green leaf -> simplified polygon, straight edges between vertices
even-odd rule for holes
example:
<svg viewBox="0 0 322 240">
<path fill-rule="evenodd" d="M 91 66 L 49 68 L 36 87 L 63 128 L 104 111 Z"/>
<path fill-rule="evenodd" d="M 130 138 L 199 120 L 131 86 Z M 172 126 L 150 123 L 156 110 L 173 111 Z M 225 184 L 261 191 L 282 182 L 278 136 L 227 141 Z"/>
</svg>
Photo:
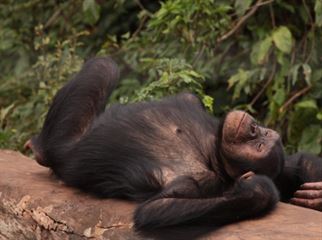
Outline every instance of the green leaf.
<svg viewBox="0 0 322 240">
<path fill-rule="evenodd" d="M 251 60 L 253 64 L 263 64 L 264 61 L 272 45 L 272 38 L 269 36 L 255 44 L 253 48 L 252 47 Z"/>
<path fill-rule="evenodd" d="M 318 112 L 316 116 L 317 119 L 321 121 L 322 121 L 322 111 L 320 112 Z"/>
<path fill-rule="evenodd" d="M 292 48 L 292 35 L 290 31 L 287 27 L 283 26 L 282 26 L 278 28 L 273 32 L 272 37 L 274 43 L 279 50 L 285 53 L 290 53 L 290 52 Z"/>
<path fill-rule="evenodd" d="M 321 142 L 322 138 L 322 129 L 320 125 L 310 125 L 303 130 L 302 136 L 299 143 L 298 150 L 300 151 L 304 151 L 309 152 L 315 154 L 319 154 L 322 150 L 322 146 Z"/>
<path fill-rule="evenodd" d="M 276 103 L 280 106 L 284 103 L 286 97 L 285 90 L 281 88 L 277 90 L 273 98 Z"/>
<path fill-rule="evenodd" d="M 0 51 L 3 50 L 11 49 L 14 45 L 15 39 L 18 38 L 17 34 L 12 29 L 4 28 L 1 25 L 0 28 Z"/>
<path fill-rule="evenodd" d="M 305 78 L 305 82 L 306 81 L 308 85 L 311 85 L 311 77 L 312 71 L 311 67 L 307 64 L 304 64 L 302 65 L 303 69 L 303 73 Z"/>
<path fill-rule="evenodd" d="M 298 72 L 300 67 L 304 68 L 303 69 L 303 72 L 304 78 L 307 84 L 310 85 L 311 85 L 312 74 L 312 70 L 309 64 L 304 63 L 306 64 L 297 64 L 292 67 L 290 72 L 292 76 L 292 85 L 293 85 L 297 82 L 298 78 Z"/>
<path fill-rule="evenodd" d="M 12 104 L 5 108 L 0 109 L 0 128 L 1 126 L 9 113 L 14 107 L 15 105 L 13 102 Z"/>
<path fill-rule="evenodd" d="M 318 27 L 322 27 L 322 0 L 316 0 L 315 3 L 314 12 L 315 10 L 315 20 L 316 24 Z"/>
<path fill-rule="evenodd" d="M 296 4 L 294 7 L 292 4 L 290 4 L 283 0 L 280 0 L 276 2 L 278 5 L 287 10 L 291 12 L 292 13 L 296 12 L 295 11 Z"/>
<path fill-rule="evenodd" d="M 183 72 L 180 72 L 176 74 L 184 81 L 184 82 L 188 84 L 192 82 L 193 82 L 193 78 L 192 78 L 187 74 Z"/>
<path fill-rule="evenodd" d="M 237 73 L 232 76 L 228 79 L 228 89 L 232 87 L 233 86 L 235 86 L 234 89 L 233 99 L 236 99 L 240 97 L 240 93 L 242 89 L 243 90 L 245 91 L 245 85 L 247 84 L 248 80 L 250 80 L 253 75 L 254 75 L 255 71 L 248 71 L 243 69 L 239 69 Z"/>
<path fill-rule="evenodd" d="M 253 0 L 236 0 L 235 2 L 235 6 L 236 12 L 238 16 L 242 16 L 247 10 L 251 4 L 252 4 Z"/>
<path fill-rule="evenodd" d="M 29 64 L 29 58 L 27 52 L 26 52 L 22 50 L 22 51 L 19 52 L 20 57 L 19 57 L 18 61 L 17 61 L 15 66 L 14 71 L 16 75 L 19 75 L 28 68 Z"/>
<path fill-rule="evenodd" d="M 84 21 L 89 24 L 93 25 L 94 24 L 98 21 L 100 14 L 101 6 L 97 4 L 95 0 L 84 0 L 83 3 Z"/>
<path fill-rule="evenodd" d="M 301 66 L 301 64 L 297 64 L 295 65 L 291 68 L 290 74 L 291 72 L 292 76 L 292 85 L 296 85 L 294 84 L 297 82 L 298 78 L 298 71 Z"/>
<path fill-rule="evenodd" d="M 202 101 L 205 107 L 211 112 L 213 112 L 213 105 L 214 99 L 211 97 L 207 95 L 204 95 L 202 99 Z"/>
<path fill-rule="evenodd" d="M 306 8 L 304 5 L 305 4 L 301 5 L 298 6 L 299 16 L 305 24 L 309 24 L 310 19 Z"/>
<path fill-rule="evenodd" d="M 295 108 L 307 108 L 318 109 L 317 105 L 315 100 L 304 100 L 300 102 L 298 102 L 295 106 Z"/>
<path fill-rule="evenodd" d="M 204 77 L 200 74 L 195 71 L 191 70 L 186 70 L 187 74 L 188 74 L 196 78 L 198 78 L 204 80 Z"/>
</svg>

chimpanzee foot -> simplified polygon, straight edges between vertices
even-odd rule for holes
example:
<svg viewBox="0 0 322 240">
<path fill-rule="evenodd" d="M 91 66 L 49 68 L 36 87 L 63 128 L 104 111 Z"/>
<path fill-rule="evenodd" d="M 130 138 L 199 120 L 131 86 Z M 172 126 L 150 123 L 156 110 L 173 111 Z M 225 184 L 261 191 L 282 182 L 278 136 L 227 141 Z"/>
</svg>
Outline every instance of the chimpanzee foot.
<svg viewBox="0 0 322 240">
<path fill-rule="evenodd" d="M 33 137 L 27 141 L 24 145 L 24 149 L 27 150 L 31 150 L 34 155 L 36 161 L 41 165 L 47 167 L 49 166 L 46 162 L 43 156 L 42 151 L 41 151 L 39 146 L 34 142 L 36 142 L 35 137 Z"/>
</svg>

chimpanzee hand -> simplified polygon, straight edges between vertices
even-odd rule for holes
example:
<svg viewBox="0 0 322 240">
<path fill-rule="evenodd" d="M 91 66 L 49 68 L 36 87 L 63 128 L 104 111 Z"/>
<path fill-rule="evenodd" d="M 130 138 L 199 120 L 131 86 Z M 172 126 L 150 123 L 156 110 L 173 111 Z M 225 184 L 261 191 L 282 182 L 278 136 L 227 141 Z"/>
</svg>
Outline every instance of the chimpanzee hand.
<svg viewBox="0 0 322 240">
<path fill-rule="evenodd" d="M 262 194 L 269 194 L 275 191 L 275 187 L 272 181 L 268 177 L 261 175 L 256 175 L 254 172 L 250 171 L 248 172 L 247 172 L 241 176 L 240 176 L 235 185 L 234 190 L 237 191 L 241 191 L 245 192 L 249 191 L 253 194 L 259 193 Z"/>
<path fill-rule="evenodd" d="M 299 190 L 297 190 L 294 194 L 294 196 L 290 201 L 292 204 L 309 208 L 314 209 L 320 211 L 322 211 L 322 182 L 309 182 L 302 185 L 301 185 Z"/>
<path fill-rule="evenodd" d="M 263 175 L 257 175 L 252 172 L 248 172 L 239 177 L 239 178 L 236 182 L 230 194 L 234 195 L 239 198 L 246 200 L 247 204 L 252 204 L 255 212 L 255 209 L 267 210 L 272 208 L 279 200 L 279 195 L 277 190 L 274 184 L 271 179 Z"/>
</svg>

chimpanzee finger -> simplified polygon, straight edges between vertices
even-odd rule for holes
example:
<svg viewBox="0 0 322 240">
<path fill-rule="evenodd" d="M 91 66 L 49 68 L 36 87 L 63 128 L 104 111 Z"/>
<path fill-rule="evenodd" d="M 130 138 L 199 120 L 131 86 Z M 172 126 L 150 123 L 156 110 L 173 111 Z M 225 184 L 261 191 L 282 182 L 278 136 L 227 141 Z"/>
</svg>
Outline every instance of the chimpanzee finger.
<svg viewBox="0 0 322 240">
<path fill-rule="evenodd" d="M 240 177 L 240 179 L 248 179 L 255 175 L 255 173 L 251 171 L 249 171 L 247 172 Z"/>
<path fill-rule="evenodd" d="M 322 190 L 299 190 L 294 193 L 294 197 L 298 198 L 307 199 L 313 199 L 322 198 Z"/>
<path fill-rule="evenodd" d="M 320 182 L 309 182 L 305 183 L 300 186 L 300 189 L 305 190 L 322 190 L 322 181 Z"/>
<path fill-rule="evenodd" d="M 317 210 L 322 211 L 322 198 L 316 199 L 306 199 L 296 198 L 292 198 L 291 200 L 290 198 L 290 203 L 296 205 L 313 209 Z"/>
</svg>

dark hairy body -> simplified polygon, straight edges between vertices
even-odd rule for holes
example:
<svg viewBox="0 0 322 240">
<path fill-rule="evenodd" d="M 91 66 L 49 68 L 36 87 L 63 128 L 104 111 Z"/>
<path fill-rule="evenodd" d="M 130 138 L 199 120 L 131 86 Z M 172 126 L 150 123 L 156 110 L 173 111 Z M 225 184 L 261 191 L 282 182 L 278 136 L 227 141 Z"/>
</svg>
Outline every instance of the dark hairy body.
<svg viewBox="0 0 322 240">
<path fill-rule="evenodd" d="M 230 112 L 223 120 L 219 121 L 208 114 L 197 97 L 189 93 L 184 93 L 158 101 L 137 103 L 126 105 L 113 105 L 105 109 L 105 105 L 118 80 L 118 70 L 116 65 L 110 58 L 94 58 L 86 63 L 79 73 L 57 93 L 47 115 L 41 133 L 27 142 L 26 146 L 32 149 L 39 164 L 50 167 L 54 173 L 68 185 L 76 187 L 101 197 L 111 197 L 124 198 L 141 202 L 134 215 L 135 228 L 140 229 L 150 229 L 185 223 L 210 221 L 216 224 L 222 224 L 262 214 L 272 209 L 279 199 L 279 189 L 282 199 L 287 201 L 291 198 L 294 203 L 322 211 L 322 158 L 300 153 L 292 156 L 285 156 L 279 135 L 275 131 L 259 126 L 251 116 L 241 111 Z M 302 186 L 306 182 L 313 182 Z"/>
</svg>

